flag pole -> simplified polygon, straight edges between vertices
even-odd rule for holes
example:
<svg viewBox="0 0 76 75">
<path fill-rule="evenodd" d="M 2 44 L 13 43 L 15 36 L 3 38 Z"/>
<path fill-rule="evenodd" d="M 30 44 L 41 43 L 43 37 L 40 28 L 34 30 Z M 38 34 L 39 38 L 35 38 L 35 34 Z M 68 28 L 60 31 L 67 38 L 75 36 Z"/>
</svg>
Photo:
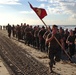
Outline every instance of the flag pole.
<svg viewBox="0 0 76 75">
<path fill-rule="evenodd" d="M 41 19 L 40 19 L 46 27 L 47 29 L 47 26 L 43 20 Z"/>
<path fill-rule="evenodd" d="M 66 51 L 60 43 L 54 35 L 54 37 L 55 39 L 62 49 L 68 57 L 71 62 L 72 62 L 72 60 L 68 53 Z"/>
</svg>

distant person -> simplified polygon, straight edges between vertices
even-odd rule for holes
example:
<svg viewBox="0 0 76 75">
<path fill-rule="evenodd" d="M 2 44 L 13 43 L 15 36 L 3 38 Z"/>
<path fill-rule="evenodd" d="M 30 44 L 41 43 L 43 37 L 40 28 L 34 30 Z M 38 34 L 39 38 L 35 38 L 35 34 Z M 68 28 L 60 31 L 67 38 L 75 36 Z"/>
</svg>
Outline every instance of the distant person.
<svg viewBox="0 0 76 75">
<path fill-rule="evenodd" d="M 51 33 L 51 28 L 49 28 L 51 27 L 47 28 L 46 32 L 44 33 L 43 38 L 46 40 L 49 33 Z M 48 48 L 49 44 L 45 42 L 45 51 L 48 52 Z"/>
<path fill-rule="evenodd" d="M 67 28 L 64 32 L 65 40 L 64 39 L 65 47 L 66 51 L 68 48 L 68 44 L 66 42 L 67 38 L 69 34 L 69 32 Z"/>
<path fill-rule="evenodd" d="M 10 39 L 11 35 L 11 29 L 12 29 L 10 24 L 7 25 L 8 36 Z"/>
<path fill-rule="evenodd" d="M 0 24 L 0 28 L 2 31 L 2 26 Z"/>
<path fill-rule="evenodd" d="M 50 34 L 48 34 L 48 37 L 47 36 L 46 43 L 49 43 L 49 59 L 50 59 L 49 66 L 50 66 L 50 72 L 53 72 L 53 69 L 52 68 L 53 68 L 53 65 L 55 65 L 55 63 L 60 61 L 60 58 L 61 58 L 61 48 L 60 45 L 58 44 L 57 40 L 59 41 L 59 43 L 61 43 L 61 44 L 63 43 L 60 33 L 58 32 L 58 26 L 57 25 L 54 25 L 52 26 L 52 32 Z M 54 37 L 56 37 L 54 38 Z M 55 38 L 57 38 L 55 39 Z M 58 39 L 56 40 L 56 39 Z"/>
<path fill-rule="evenodd" d="M 76 38 L 73 32 L 73 30 L 70 30 L 69 35 L 67 38 L 66 42 L 68 45 L 69 54 L 71 58 L 72 58 L 72 57 L 75 53 L 75 40 Z"/>
<path fill-rule="evenodd" d="M 12 29 L 12 34 L 14 38 L 16 33 L 15 27 L 13 24 Z"/>
<path fill-rule="evenodd" d="M 76 37 L 76 27 L 75 27 L 73 32 Z"/>
<path fill-rule="evenodd" d="M 37 26 L 35 31 L 34 34 L 36 45 L 36 46 L 39 50 L 40 47 L 39 40 L 38 32 L 39 33 L 40 28 L 41 27 Z"/>
<path fill-rule="evenodd" d="M 45 38 L 44 40 L 43 36 L 46 31 L 45 27 L 43 25 L 41 29 L 40 29 L 38 34 L 39 38 L 40 49 L 41 51 L 45 51 Z"/>
<path fill-rule="evenodd" d="M 28 46 L 31 44 L 31 39 L 32 37 L 31 37 L 31 28 L 30 28 L 29 24 L 27 24 L 26 28 L 25 28 L 25 44 L 28 44 Z M 30 37 L 31 37 L 31 38 Z"/>
<path fill-rule="evenodd" d="M 21 39 L 21 26 L 17 24 L 16 31 L 16 36 L 18 39 L 19 42 Z"/>
</svg>

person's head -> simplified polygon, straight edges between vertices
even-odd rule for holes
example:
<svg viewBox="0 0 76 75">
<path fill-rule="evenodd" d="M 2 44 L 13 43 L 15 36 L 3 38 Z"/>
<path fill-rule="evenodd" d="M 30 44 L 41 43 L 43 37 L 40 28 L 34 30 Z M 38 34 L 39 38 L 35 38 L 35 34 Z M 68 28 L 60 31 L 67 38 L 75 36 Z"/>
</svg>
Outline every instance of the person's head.
<svg viewBox="0 0 76 75">
<path fill-rule="evenodd" d="M 59 33 L 63 34 L 64 32 L 64 30 L 61 26 L 59 29 Z"/>
<path fill-rule="evenodd" d="M 58 26 L 57 25 L 53 25 L 52 27 L 52 31 L 53 33 L 57 33 L 58 31 Z"/>
<path fill-rule="evenodd" d="M 73 35 L 73 30 L 71 29 L 69 33 L 71 34 L 69 35 Z"/>
<path fill-rule="evenodd" d="M 57 29 L 58 31 L 58 26 L 57 25 L 53 25 L 52 27 L 52 31 L 53 29 Z"/>
<path fill-rule="evenodd" d="M 45 29 L 44 25 L 43 27 L 42 25 L 42 29 Z"/>
<path fill-rule="evenodd" d="M 52 25 L 52 28 L 58 28 L 58 26 L 56 25 Z"/>
</svg>

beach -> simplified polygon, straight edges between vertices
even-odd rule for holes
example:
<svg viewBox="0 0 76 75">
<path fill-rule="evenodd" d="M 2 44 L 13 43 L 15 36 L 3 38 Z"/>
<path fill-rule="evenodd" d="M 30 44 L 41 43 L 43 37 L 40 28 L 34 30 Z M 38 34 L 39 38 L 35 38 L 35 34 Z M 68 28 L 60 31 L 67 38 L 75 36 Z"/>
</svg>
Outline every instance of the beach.
<svg viewBox="0 0 76 75">
<path fill-rule="evenodd" d="M 0 75 L 15 75 L 5 62 L 0 56 Z"/>
<path fill-rule="evenodd" d="M 39 62 L 46 66 L 48 69 L 49 71 L 49 63 L 48 54 L 44 52 L 42 52 L 30 46 L 25 45 L 24 43 L 19 41 L 15 38 L 14 39 L 12 36 L 10 40 L 18 46 L 25 50 L 25 51 Z M 56 63 L 56 66 L 55 64 L 53 70 L 57 73 L 55 74 L 49 74 L 48 72 L 48 75 L 76 75 L 76 62 L 72 63 L 70 63 L 70 62 L 65 60 L 63 61 L 61 60 L 60 62 Z M 6 30 L 0 30 L 0 34 L 1 33 L 8 38 Z M 73 60 L 76 60 L 76 53 L 73 58 Z M 9 75 L 7 73 L 5 75 Z M 29 57 L 28 54 L 27 57 Z M 5 74 L 1 74 L 3 75 Z M 39 74 L 38 73 L 38 75 L 39 75 Z"/>
</svg>

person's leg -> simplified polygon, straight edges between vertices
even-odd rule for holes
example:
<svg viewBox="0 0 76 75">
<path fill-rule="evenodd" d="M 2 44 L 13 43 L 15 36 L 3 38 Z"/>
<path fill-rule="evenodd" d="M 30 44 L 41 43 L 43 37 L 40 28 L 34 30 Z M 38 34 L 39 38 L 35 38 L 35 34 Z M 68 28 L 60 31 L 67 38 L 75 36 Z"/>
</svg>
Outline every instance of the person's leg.
<svg viewBox="0 0 76 75">
<path fill-rule="evenodd" d="M 49 61 L 50 72 L 53 72 L 52 67 L 53 69 L 54 59 L 54 53 L 51 51 L 49 51 L 49 55 L 50 63 Z"/>
<path fill-rule="evenodd" d="M 61 57 L 61 50 L 60 50 L 56 52 L 55 55 L 55 61 L 58 62 L 60 61 Z"/>
</svg>

